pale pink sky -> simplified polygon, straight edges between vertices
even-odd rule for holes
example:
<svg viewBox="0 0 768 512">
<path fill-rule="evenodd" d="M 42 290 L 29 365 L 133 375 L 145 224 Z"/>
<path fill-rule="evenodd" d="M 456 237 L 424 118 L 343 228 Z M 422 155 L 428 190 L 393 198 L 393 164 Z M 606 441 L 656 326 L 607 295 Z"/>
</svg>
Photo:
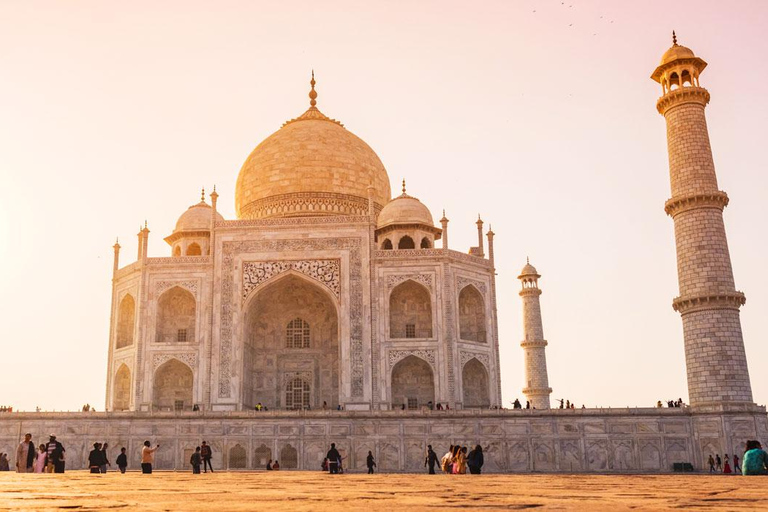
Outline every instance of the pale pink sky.
<svg viewBox="0 0 768 512">
<path fill-rule="evenodd" d="M 707 114 L 720 186 L 732 199 L 725 216 L 737 287 L 747 294 L 742 323 L 755 400 L 762 405 L 768 397 L 768 373 L 762 369 L 768 356 L 767 175 L 765 171 L 768 2 L 665 1 L 333 2 L 306 2 L 0 2 L 0 212 L 0 404 L 26 409 L 76 409 L 88 401 L 103 410 L 109 321 L 112 248 L 116 235 L 123 246 L 121 266 L 134 261 L 139 223 L 150 221 L 150 256 L 170 255 L 162 238 L 170 234 L 178 216 L 215 182 L 225 218 L 234 218 L 234 183 L 248 152 L 284 122 L 306 110 L 309 69 L 316 69 L 320 108 L 370 144 L 384 162 L 395 190 L 404 176 L 410 192 L 430 207 L 436 220 L 446 208 L 452 247 L 463 251 L 476 241 L 474 222 L 479 211 L 496 232 L 502 380 L 505 404 L 522 394 L 521 308 L 516 277 L 528 254 L 541 273 L 543 318 L 553 399 L 563 397 L 588 406 L 649 406 L 659 399 L 687 398 L 681 320 L 670 306 L 677 289 L 672 221 L 662 211 L 669 192 L 664 119 L 654 109 L 661 88 L 649 78 L 676 29 L 680 40 L 710 64 L 700 81 L 713 95 Z"/>
</svg>

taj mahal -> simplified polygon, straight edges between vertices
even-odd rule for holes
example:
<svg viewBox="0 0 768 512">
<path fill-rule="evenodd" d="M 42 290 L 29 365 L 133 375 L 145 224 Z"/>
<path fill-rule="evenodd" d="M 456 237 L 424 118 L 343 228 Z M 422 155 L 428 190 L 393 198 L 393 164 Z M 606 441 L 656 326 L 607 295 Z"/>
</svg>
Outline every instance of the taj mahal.
<svg viewBox="0 0 768 512">
<path fill-rule="evenodd" d="M 432 213 L 403 182 L 394 195 L 386 168 L 371 147 L 339 122 L 320 112 L 314 74 L 310 83 L 309 108 L 257 145 L 240 169 L 235 190 L 236 219 L 226 219 L 218 212 L 216 188 L 180 214 L 174 230 L 166 235 L 167 257 L 148 257 L 149 225 L 139 230 L 137 260 L 121 266 L 120 244 L 115 243 L 105 413 L 20 413 L 0 419 L 0 450 L 11 451 L 22 428 L 39 438 L 54 430 L 67 447 L 67 468 L 80 468 L 94 438 L 125 447 L 135 460 L 145 438 L 170 448 L 157 452 L 160 469 L 182 468 L 202 436 L 214 446 L 214 464 L 225 469 L 259 469 L 271 458 L 279 458 L 284 469 L 317 469 L 327 445 L 335 442 L 353 470 L 365 467 L 365 453 L 372 451 L 382 471 L 420 471 L 427 443 L 439 451 L 453 442 L 484 445 L 487 472 L 569 471 L 667 472 L 680 463 L 701 469 L 708 453 L 737 453 L 748 439 L 768 439 L 768 415 L 753 400 L 739 315 L 746 296 L 735 288 L 723 217 L 729 196 L 718 188 L 705 116 L 710 94 L 699 82 L 707 63 L 675 39 L 650 77 L 662 88 L 655 106 L 666 122 L 671 197 L 663 206 L 675 226 L 679 293 L 671 305 L 682 317 L 690 405 L 682 408 L 551 409 L 539 284 L 540 274 L 530 262 L 520 262 L 521 349 L 524 353 L 523 394 L 531 408 L 503 409 L 500 378 L 522 372 L 500 367 L 493 230 L 480 219 L 454 220 L 457 229 L 477 229 L 477 246 L 456 248 L 450 245 L 447 212 Z"/>
</svg>

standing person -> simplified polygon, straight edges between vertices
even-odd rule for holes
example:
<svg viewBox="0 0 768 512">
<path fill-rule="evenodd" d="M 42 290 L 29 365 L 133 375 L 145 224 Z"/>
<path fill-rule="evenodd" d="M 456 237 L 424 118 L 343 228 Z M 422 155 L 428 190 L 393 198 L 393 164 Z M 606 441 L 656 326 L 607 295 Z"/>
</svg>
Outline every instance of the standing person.
<svg viewBox="0 0 768 512">
<path fill-rule="evenodd" d="M 128 463 L 127 461 L 126 448 L 122 446 L 120 456 L 119 454 L 116 460 L 116 463 L 121 473 L 125 474 Z"/>
<path fill-rule="evenodd" d="M 24 435 L 24 439 L 17 448 L 16 453 L 16 469 L 18 473 L 30 473 L 34 471 L 34 464 L 36 456 L 36 450 L 34 445 L 32 442 L 32 435 L 28 433 Z"/>
<path fill-rule="evenodd" d="M 374 470 L 373 469 L 376 465 L 374 458 L 372 454 L 372 451 L 369 451 L 367 457 L 366 463 L 368 468 L 368 474 L 373 474 Z"/>
<path fill-rule="evenodd" d="M 44 444 L 40 444 L 37 452 L 34 470 L 35 473 L 44 473 L 47 462 L 47 446 Z"/>
<path fill-rule="evenodd" d="M 715 461 L 712 454 L 710 454 L 708 459 L 708 463 L 710 467 L 710 473 L 714 473 L 715 471 Z"/>
<path fill-rule="evenodd" d="M 441 470 L 447 474 L 451 474 L 452 470 L 454 445 L 450 445 L 448 452 L 442 457 L 441 462 Z"/>
<path fill-rule="evenodd" d="M 101 472 L 100 468 L 101 468 L 103 461 L 103 454 L 101 450 L 101 444 L 97 442 L 93 444 L 93 450 L 90 452 L 88 457 L 90 473 L 93 474 L 100 474 Z"/>
<path fill-rule="evenodd" d="M 466 462 L 467 448 L 465 447 L 458 448 L 457 446 L 456 455 L 454 458 L 453 474 L 466 474 Z"/>
<path fill-rule="evenodd" d="M 338 474 L 340 454 L 336 448 L 335 443 L 332 443 L 330 449 L 327 453 L 326 457 L 328 458 L 330 474 Z"/>
<path fill-rule="evenodd" d="M 207 473 L 207 468 L 210 468 L 211 472 L 214 472 L 211 463 L 212 451 L 210 445 L 208 445 L 206 441 L 203 441 L 201 448 L 201 455 L 203 463 L 203 467 L 204 473 Z"/>
<path fill-rule="evenodd" d="M 156 448 L 151 448 L 150 440 L 149 442 L 148 440 L 144 442 L 144 446 L 141 453 L 141 468 L 143 474 L 152 474 L 152 465 L 154 461 L 155 453 L 159 447 L 159 444 L 154 447 Z"/>
<path fill-rule="evenodd" d="M 272 465 L 272 459 L 269 459 L 267 465 L 266 464 L 266 469 L 267 471 L 271 471 L 273 470 Z"/>
<path fill-rule="evenodd" d="M 484 463 L 484 458 L 482 448 L 479 444 L 468 454 L 467 464 L 471 475 L 472 474 L 481 474 L 481 469 Z"/>
<path fill-rule="evenodd" d="M 0 471 L 9 471 L 10 469 L 10 463 L 6 453 L 0 453 Z"/>
<path fill-rule="evenodd" d="M 726 474 L 731 474 L 732 472 L 729 461 L 729 457 L 727 453 L 724 456 L 724 464 L 723 473 Z"/>
<path fill-rule="evenodd" d="M 733 456 L 733 464 L 734 474 L 739 473 L 740 475 L 741 471 L 741 470 L 739 458 L 735 453 Z"/>
<path fill-rule="evenodd" d="M 746 444 L 746 450 L 742 459 L 742 475 L 764 475 L 768 474 L 768 455 L 762 448 L 760 443 L 755 440 L 748 440 Z"/>
<path fill-rule="evenodd" d="M 107 451 L 108 445 L 108 443 L 104 442 L 101 448 L 102 456 L 102 463 L 100 467 L 100 472 L 102 473 L 106 473 L 107 471 L 107 467 L 112 465 L 108 459 Z"/>
<path fill-rule="evenodd" d="M 195 452 L 191 455 L 190 462 L 192 466 L 192 470 L 193 474 L 200 474 L 200 468 L 202 460 L 201 453 L 201 447 L 199 446 L 195 448 Z"/>
<path fill-rule="evenodd" d="M 722 462 L 721 458 L 719 454 L 716 454 L 715 459 L 716 468 L 718 472 L 722 471 Z"/>
<path fill-rule="evenodd" d="M 425 460 L 425 467 L 429 466 L 428 474 L 435 474 L 435 466 L 438 461 L 437 455 L 433 450 L 432 445 L 428 445 L 427 454 Z"/>
<path fill-rule="evenodd" d="M 62 444 L 58 442 L 55 435 L 51 434 L 49 437 L 49 441 L 47 445 L 47 473 L 65 473 L 65 450 Z"/>
</svg>

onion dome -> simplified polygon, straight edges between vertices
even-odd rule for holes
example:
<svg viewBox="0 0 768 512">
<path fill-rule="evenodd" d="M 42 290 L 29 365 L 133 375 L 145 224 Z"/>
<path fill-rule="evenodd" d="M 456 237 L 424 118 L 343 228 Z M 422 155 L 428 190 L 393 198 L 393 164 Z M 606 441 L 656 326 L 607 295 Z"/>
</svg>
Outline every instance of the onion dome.
<svg viewBox="0 0 768 512">
<path fill-rule="evenodd" d="M 249 219 L 277 217 L 329 215 L 368 215 L 368 187 L 373 186 L 373 200 L 379 209 L 389 202 L 391 195 L 388 175 L 379 157 L 365 142 L 346 129 L 341 123 L 326 116 L 317 107 L 314 74 L 311 81 L 310 107 L 304 114 L 285 123 L 281 128 L 259 144 L 247 158 L 240 171 L 236 184 L 235 203 L 238 218 Z"/>
<path fill-rule="evenodd" d="M 521 279 L 525 277 L 534 277 L 538 278 L 541 277 L 534 266 L 530 264 L 529 260 L 527 258 L 526 265 L 522 269 L 520 274 L 517 278 Z"/>
<path fill-rule="evenodd" d="M 379 214 L 377 221 L 377 229 L 381 229 L 390 226 L 398 224 L 412 224 L 425 225 L 430 227 L 434 227 L 434 222 L 431 213 L 427 207 L 416 198 L 408 195 L 405 191 L 405 183 L 403 180 L 403 190 L 402 194 L 386 204 Z"/>
<path fill-rule="evenodd" d="M 207 204 L 202 197 L 200 202 L 189 207 L 179 218 L 174 229 L 174 233 L 185 231 L 201 231 L 210 230 L 211 216 L 211 206 Z M 224 217 L 216 211 L 216 221 L 223 221 Z"/>
</svg>

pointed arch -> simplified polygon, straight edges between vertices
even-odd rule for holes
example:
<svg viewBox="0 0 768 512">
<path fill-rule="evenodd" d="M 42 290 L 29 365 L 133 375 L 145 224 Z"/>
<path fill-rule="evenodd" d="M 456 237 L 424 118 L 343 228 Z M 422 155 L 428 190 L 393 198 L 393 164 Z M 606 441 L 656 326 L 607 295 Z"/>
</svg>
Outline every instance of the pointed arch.
<svg viewBox="0 0 768 512">
<path fill-rule="evenodd" d="M 280 454 L 280 458 L 279 462 L 282 469 L 294 469 L 298 468 L 298 453 L 296 449 L 291 444 L 287 444 L 281 449 Z"/>
<path fill-rule="evenodd" d="M 423 249 L 428 249 L 432 247 L 431 244 L 431 243 L 428 237 L 423 237 L 420 244 L 420 248 Z"/>
<path fill-rule="evenodd" d="M 112 411 L 126 411 L 130 409 L 131 372 L 130 371 L 126 364 L 121 364 L 115 375 L 113 382 L 113 390 Z"/>
<path fill-rule="evenodd" d="M 154 410 L 170 411 L 191 410 L 193 405 L 193 395 L 194 375 L 191 368 L 177 359 L 171 358 L 156 369 L 153 378 L 153 398 L 152 402 Z"/>
<path fill-rule="evenodd" d="M 434 375 L 431 367 L 428 362 L 414 355 L 409 355 L 397 363 L 391 370 L 391 402 L 393 410 L 404 406 L 408 409 L 418 409 L 435 400 L 435 392 Z"/>
<path fill-rule="evenodd" d="M 486 408 L 490 407 L 489 377 L 488 372 L 484 365 L 476 358 L 472 358 L 463 366 L 462 372 L 463 404 L 465 408 Z"/>
<path fill-rule="evenodd" d="M 229 469 L 247 469 L 247 456 L 245 448 L 239 444 L 236 444 L 230 448 L 229 453 Z"/>
<path fill-rule="evenodd" d="M 194 296 L 190 291 L 175 285 L 161 295 L 157 304 L 156 333 L 155 341 L 160 342 L 174 343 L 179 342 L 193 342 L 195 338 L 196 310 L 196 301 Z"/>
<path fill-rule="evenodd" d="M 178 257 L 182 256 L 182 252 L 181 247 L 180 245 L 176 245 L 173 250 L 173 255 L 174 257 Z"/>
<path fill-rule="evenodd" d="M 431 338 L 433 334 L 433 328 L 431 294 L 427 288 L 413 280 L 409 279 L 394 287 L 391 291 L 389 301 L 389 328 L 390 338 L 398 339 L 417 338 Z"/>
<path fill-rule="evenodd" d="M 119 349 L 132 345 L 134 340 L 135 312 L 135 301 L 131 294 L 126 294 L 120 302 L 118 310 L 117 336 L 115 348 Z"/>
<path fill-rule="evenodd" d="M 414 241 L 410 236 L 406 235 L 402 237 L 401 237 L 398 243 L 398 249 L 414 249 L 415 245 Z"/>
<path fill-rule="evenodd" d="M 198 256 L 202 255 L 202 250 L 199 244 L 193 242 L 193 243 L 189 244 L 187 248 L 186 255 L 189 256 Z"/>
<path fill-rule="evenodd" d="M 384 250 L 391 250 L 393 249 L 393 245 L 391 240 L 388 238 L 386 238 L 383 242 L 381 247 L 383 251 Z"/>
<path fill-rule="evenodd" d="M 474 285 L 470 284 L 460 290 L 459 299 L 459 314 L 460 336 L 462 340 L 474 341 L 484 343 L 486 342 L 486 333 L 485 302 L 483 296 Z"/>
<path fill-rule="evenodd" d="M 255 449 L 253 462 L 252 464 L 254 469 L 264 469 L 269 461 L 272 459 L 272 452 L 271 448 L 267 447 L 263 442 L 259 447 Z"/>
</svg>

